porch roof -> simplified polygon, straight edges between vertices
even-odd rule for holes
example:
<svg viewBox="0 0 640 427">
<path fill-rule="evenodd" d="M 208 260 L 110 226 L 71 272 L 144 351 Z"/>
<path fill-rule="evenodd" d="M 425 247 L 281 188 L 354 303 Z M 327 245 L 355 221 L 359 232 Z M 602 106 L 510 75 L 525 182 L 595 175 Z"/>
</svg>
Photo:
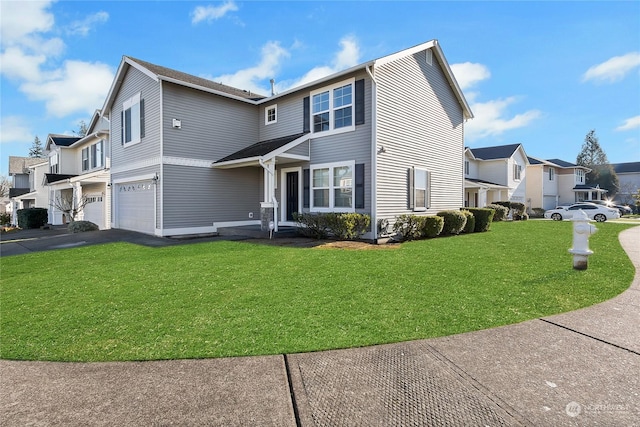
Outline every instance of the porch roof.
<svg viewBox="0 0 640 427">
<path fill-rule="evenodd" d="M 60 181 L 66 180 L 74 177 L 78 175 L 59 174 L 45 173 L 44 182 L 45 185 L 56 183 Z"/>
<path fill-rule="evenodd" d="M 479 188 L 498 189 L 502 190 L 504 189 L 508 189 L 509 187 L 502 185 L 483 180 L 478 179 L 466 178 L 464 182 L 464 188 Z"/>
<path fill-rule="evenodd" d="M 309 134 L 300 133 L 283 137 L 258 142 L 229 155 L 213 163 L 211 167 L 218 168 L 228 168 L 252 166 L 256 166 L 265 161 L 278 157 L 293 160 L 307 161 L 311 158 L 307 156 L 296 154 L 286 154 L 287 151 L 309 140 Z"/>
<path fill-rule="evenodd" d="M 9 198 L 13 198 L 21 196 L 30 192 L 30 188 L 10 188 L 9 191 Z"/>
<path fill-rule="evenodd" d="M 607 193 L 608 191 L 609 190 L 603 189 L 602 189 L 598 186 L 594 187 L 589 185 L 585 185 L 581 184 L 582 185 L 576 185 L 573 189 L 574 192 L 595 191 L 601 193 Z"/>
</svg>

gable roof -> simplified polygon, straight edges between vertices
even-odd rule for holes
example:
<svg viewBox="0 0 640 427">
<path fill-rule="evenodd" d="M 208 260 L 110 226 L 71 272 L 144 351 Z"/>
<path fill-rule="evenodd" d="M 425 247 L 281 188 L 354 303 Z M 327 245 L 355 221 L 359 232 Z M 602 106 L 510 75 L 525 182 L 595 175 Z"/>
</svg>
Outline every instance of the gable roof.
<svg viewBox="0 0 640 427">
<path fill-rule="evenodd" d="M 491 147 L 477 148 L 471 148 L 469 149 L 475 158 L 482 160 L 490 160 L 503 159 L 510 158 L 521 145 L 522 144 L 511 144 L 509 145 L 495 146 Z"/>
<path fill-rule="evenodd" d="M 257 105 L 267 102 L 271 102 L 280 97 L 303 90 L 309 87 L 364 69 L 374 71 L 376 66 L 380 66 L 397 59 L 431 48 L 434 56 L 442 68 L 446 78 L 452 90 L 462 109 L 465 119 L 474 118 L 473 114 L 446 59 L 438 41 L 432 40 L 381 58 L 363 63 L 325 77 L 290 89 L 279 94 L 267 97 L 239 89 L 186 73 L 151 63 L 125 55 L 122 59 L 113 82 L 101 111 L 106 111 L 110 108 L 123 81 L 126 72 L 129 67 L 134 67 L 156 81 L 162 80 L 243 101 Z"/>
<path fill-rule="evenodd" d="M 625 162 L 627 163 L 622 163 L 612 164 L 612 165 L 614 169 L 617 174 L 624 173 L 640 173 L 640 162 Z"/>
<path fill-rule="evenodd" d="M 67 135 L 55 134 L 49 134 L 47 138 L 46 151 L 50 149 L 51 144 L 55 144 L 56 146 L 63 147 L 68 147 L 83 138 L 79 137 L 75 137 Z"/>
<path fill-rule="evenodd" d="M 47 161 L 47 158 L 37 158 L 14 156 L 9 156 L 9 175 L 22 174 L 28 173 L 29 166 L 35 165 Z"/>
</svg>

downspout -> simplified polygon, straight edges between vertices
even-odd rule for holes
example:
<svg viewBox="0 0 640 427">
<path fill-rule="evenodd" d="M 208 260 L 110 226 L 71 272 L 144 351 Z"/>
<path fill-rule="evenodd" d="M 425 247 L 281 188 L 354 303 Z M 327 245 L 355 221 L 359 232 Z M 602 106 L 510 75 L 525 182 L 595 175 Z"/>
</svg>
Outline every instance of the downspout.
<svg viewBox="0 0 640 427">
<path fill-rule="evenodd" d="M 270 194 L 268 195 L 265 194 L 265 200 L 270 200 L 273 206 L 274 212 L 274 216 L 273 220 L 274 226 L 273 232 L 278 232 L 278 204 L 277 200 L 275 196 L 275 170 L 270 169 L 269 165 L 267 165 L 261 157 L 258 160 L 261 167 L 267 172 L 270 177 L 270 182 L 267 186 L 268 190 Z M 275 169 L 275 163 L 273 168 Z"/>
<path fill-rule="evenodd" d="M 377 243 L 378 236 L 377 213 L 377 132 L 377 82 L 372 72 L 374 64 L 365 68 L 372 81 L 371 121 L 371 137 L 372 141 L 371 146 L 371 160 L 372 164 L 371 171 L 371 221 L 373 228 L 373 241 Z"/>
</svg>

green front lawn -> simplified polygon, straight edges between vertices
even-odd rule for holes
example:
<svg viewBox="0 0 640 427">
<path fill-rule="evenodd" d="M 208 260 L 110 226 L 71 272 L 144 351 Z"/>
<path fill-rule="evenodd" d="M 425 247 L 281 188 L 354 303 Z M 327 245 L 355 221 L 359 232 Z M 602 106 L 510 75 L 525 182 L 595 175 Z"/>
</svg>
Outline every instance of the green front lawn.
<svg viewBox="0 0 640 427">
<path fill-rule="evenodd" d="M 571 255 L 571 222 L 529 221 L 493 224 L 490 232 L 406 243 L 395 249 L 362 250 L 284 247 L 242 242 L 224 241 L 155 248 L 118 243 L 8 257 L 1 259 L 0 332 L 0 357 L 8 359 L 86 361 L 171 359 L 290 353 L 359 346 L 441 336 L 503 325 L 589 306 L 619 294 L 630 285 L 635 270 L 616 238 L 627 224 L 600 223 L 590 245 L 595 252 L 586 271 L 573 271 Z"/>
</svg>

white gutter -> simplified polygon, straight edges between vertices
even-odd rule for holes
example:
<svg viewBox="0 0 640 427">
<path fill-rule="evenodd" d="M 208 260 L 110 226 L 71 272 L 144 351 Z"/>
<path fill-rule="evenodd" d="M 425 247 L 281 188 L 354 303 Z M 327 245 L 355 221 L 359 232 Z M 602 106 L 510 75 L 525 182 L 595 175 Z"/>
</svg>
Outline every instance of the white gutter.
<svg viewBox="0 0 640 427">
<path fill-rule="evenodd" d="M 372 164 L 371 171 L 371 215 L 373 230 L 373 240 L 377 241 L 378 236 L 377 215 L 377 155 L 377 103 L 377 82 L 371 69 L 376 65 L 375 64 L 365 67 L 365 68 L 372 81 L 371 121 L 372 119 L 371 128 L 371 160 Z"/>
</svg>

